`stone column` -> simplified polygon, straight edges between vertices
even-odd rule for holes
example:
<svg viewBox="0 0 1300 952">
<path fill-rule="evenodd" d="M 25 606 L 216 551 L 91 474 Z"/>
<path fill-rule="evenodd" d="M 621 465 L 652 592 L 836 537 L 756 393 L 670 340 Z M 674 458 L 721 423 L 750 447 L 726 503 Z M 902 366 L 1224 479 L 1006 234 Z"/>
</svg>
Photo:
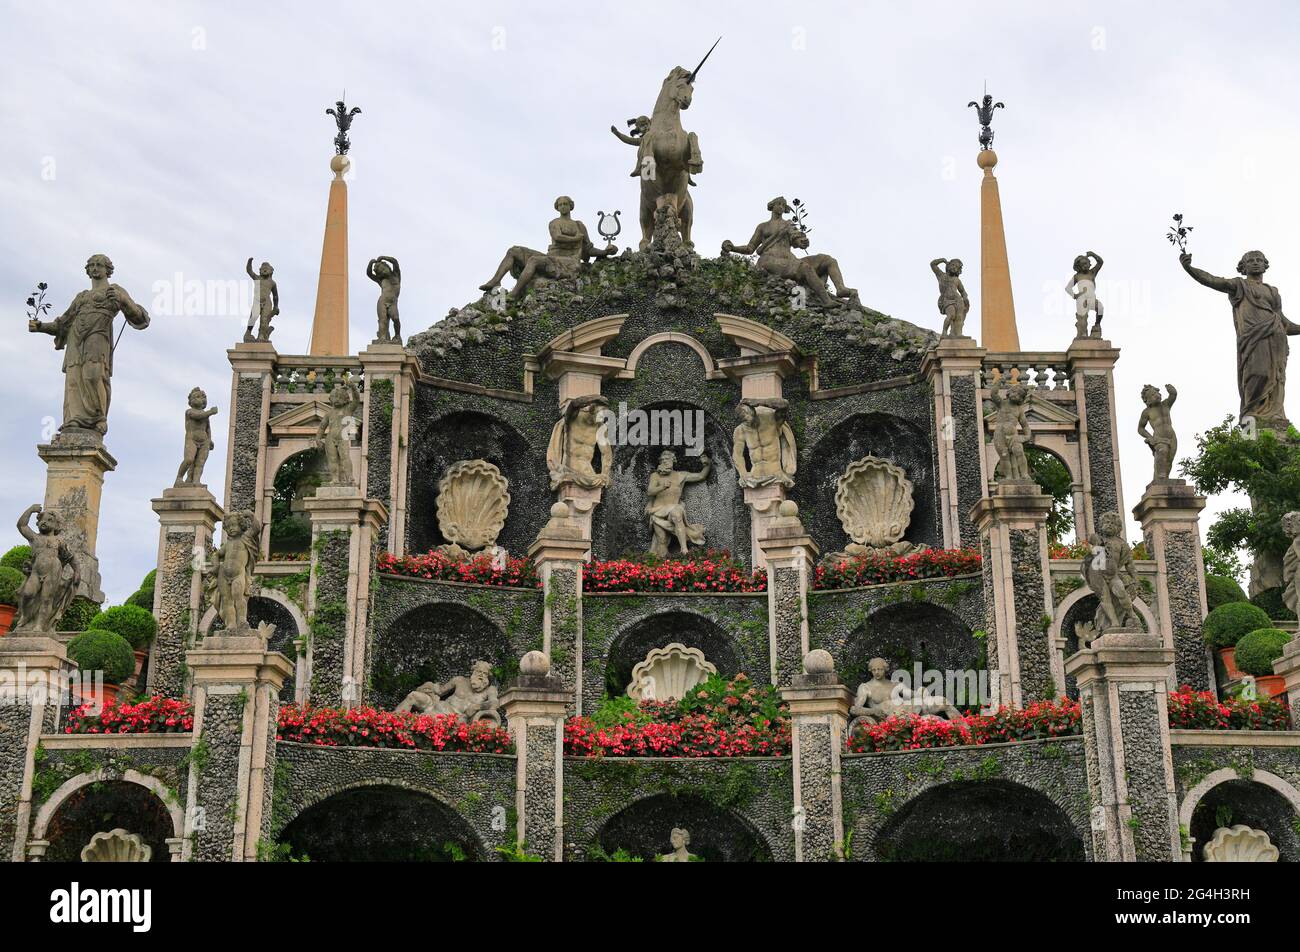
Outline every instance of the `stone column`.
<svg viewBox="0 0 1300 952">
<path fill-rule="evenodd" d="M 35 775 L 35 754 L 41 734 L 55 732 L 67 684 L 67 674 L 74 666 L 68 661 L 63 644 L 52 635 L 21 633 L 0 638 L 0 855 L 7 855 L 11 861 L 22 862 L 26 851 L 32 811 L 32 787 Z"/>
<path fill-rule="evenodd" d="M 516 840 L 520 847 L 549 861 L 563 860 L 563 739 L 565 718 L 573 703 L 573 692 L 565 687 L 559 678 L 550 673 L 550 660 L 544 652 L 530 651 L 521 659 L 519 679 L 502 694 L 502 703 L 516 750 Z"/>
<path fill-rule="evenodd" d="M 389 551 L 404 552 L 405 545 L 409 426 L 414 387 L 419 371 L 417 358 L 400 344 L 375 342 L 359 354 L 365 378 L 361 456 L 364 462 L 361 490 L 363 495 L 383 503 L 389 510 L 390 518 L 380 541 Z"/>
<path fill-rule="evenodd" d="M 1286 692 L 1290 708 L 1291 721 L 1293 730 L 1300 730 L 1300 634 L 1285 644 L 1283 655 L 1273 662 L 1274 673 L 1285 678 Z"/>
<path fill-rule="evenodd" d="M 781 689 L 782 698 L 789 703 L 792 721 L 792 758 L 794 809 L 795 862 L 825 862 L 844 859 L 844 830 L 841 793 L 841 757 L 845 742 L 848 714 L 852 693 L 835 674 L 830 653 L 818 648 L 803 657 L 803 673 L 792 676 L 790 685 Z"/>
<path fill-rule="evenodd" d="M 61 513 L 65 527 L 63 534 L 75 556 L 80 575 L 77 594 L 101 604 L 105 599 L 96 551 L 97 533 L 104 474 L 115 469 L 117 460 L 105 450 L 100 436 L 81 429 L 58 433 L 50 443 L 36 446 L 38 454 L 48 468 L 43 508 Z"/>
<path fill-rule="evenodd" d="M 1073 391 L 1077 402 L 1079 452 L 1082 466 L 1084 505 L 1080 533 L 1084 535 L 1094 530 L 1098 515 L 1109 511 L 1124 512 L 1117 428 L 1114 409 L 1113 369 L 1120 352 L 1104 339 L 1083 338 L 1073 340 L 1066 353 Z"/>
<path fill-rule="evenodd" d="M 1050 620 L 1052 609 L 1046 520 L 1053 502 L 1036 484 L 1004 482 L 997 485 L 990 497 L 980 500 L 970 514 L 980 533 L 987 625 L 987 661 L 994 703 L 1020 707 L 1030 701 L 1049 698 L 1064 689 L 1064 674 L 1056 653 L 1051 647 L 1045 618 Z"/>
<path fill-rule="evenodd" d="M 262 525 L 270 525 L 270 512 L 264 511 L 267 426 L 277 352 L 269 342 L 239 343 L 227 352 L 232 369 L 232 386 L 230 399 L 224 507 L 227 512 L 252 511 Z"/>
<path fill-rule="evenodd" d="M 202 576 L 197 567 L 212 541 L 215 525 L 224 518 L 224 512 L 205 486 L 166 488 L 160 498 L 152 499 L 152 507 L 159 517 L 160 528 L 153 613 L 158 622 L 158 634 L 150 650 L 146 685 L 149 693 L 172 698 L 180 698 L 185 692 L 184 654 L 192 645 L 202 614 Z"/>
<path fill-rule="evenodd" d="M 283 654 L 267 651 L 267 631 L 242 631 L 232 635 L 208 636 L 186 656 L 193 677 L 194 729 L 195 744 L 191 754 L 186 811 L 187 840 L 181 851 L 183 861 L 256 861 L 259 840 L 269 834 L 276 753 L 275 740 L 281 687 L 294 668 Z"/>
<path fill-rule="evenodd" d="M 1158 634 L 1129 630 L 1111 630 L 1067 660 L 1065 670 L 1076 678 L 1080 693 L 1095 859 L 1099 861 L 1177 861 L 1182 858 L 1167 712 L 1167 672 L 1174 659 L 1174 651 L 1163 644 Z"/>
<path fill-rule="evenodd" d="M 767 533 L 759 541 L 767 568 L 770 676 L 773 684 L 783 688 L 792 684 L 793 677 L 801 672 L 802 660 L 809 650 L 808 600 L 819 550 L 799 520 L 797 504 L 791 499 L 779 503 L 778 516 L 768 524 Z"/>
<path fill-rule="evenodd" d="M 929 381 L 934 397 L 940 513 L 944 547 L 978 548 L 979 531 L 966 516 L 984 495 L 988 480 L 983 440 L 983 411 L 979 396 L 981 367 L 987 351 L 968 338 L 942 338 L 923 358 L 922 369 Z"/>
<path fill-rule="evenodd" d="M 1166 647 L 1174 650 L 1173 688 L 1185 683 L 1198 691 L 1215 689 L 1215 676 L 1210 650 L 1203 640 L 1202 623 L 1207 611 L 1201 538 L 1198 523 L 1198 516 L 1206 501 L 1181 479 L 1166 482 L 1150 484 L 1133 512 L 1141 526 L 1150 556 L 1157 564 L 1155 603 L 1157 621 Z"/>
<path fill-rule="evenodd" d="M 548 657 L 548 672 L 570 695 L 573 713 L 582 715 L 583 640 L 582 635 L 582 589 L 583 567 L 591 539 L 563 501 L 551 506 L 551 516 L 528 551 L 542 582 L 544 595 L 543 630 L 543 653 Z"/>
<path fill-rule="evenodd" d="M 356 486 L 323 486 L 303 502 L 312 526 L 311 572 L 307 603 L 309 618 L 309 663 L 312 674 L 307 696 L 317 706 L 354 706 L 362 702 L 368 673 L 367 616 L 371 583 L 380 532 L 389 515 L 381 501 L 363 498 Z"/>
</svg>

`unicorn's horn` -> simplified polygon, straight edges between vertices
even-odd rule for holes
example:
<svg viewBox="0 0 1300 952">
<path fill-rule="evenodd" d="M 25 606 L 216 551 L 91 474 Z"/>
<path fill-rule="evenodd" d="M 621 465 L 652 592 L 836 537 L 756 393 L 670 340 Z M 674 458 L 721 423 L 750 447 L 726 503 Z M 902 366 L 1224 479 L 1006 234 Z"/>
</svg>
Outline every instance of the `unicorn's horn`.
<svg viewBox="0 0 1300 952">
<path fill-rule="evenodd" d="M 720 35 L 719 37 L 694 70 L 691 71 L 687 78 L 688 83 L 693 84 L 694 81 L 700 69 L 708 59 L 714 49 L 720 41 L 721 37 Z"/>
</svg>

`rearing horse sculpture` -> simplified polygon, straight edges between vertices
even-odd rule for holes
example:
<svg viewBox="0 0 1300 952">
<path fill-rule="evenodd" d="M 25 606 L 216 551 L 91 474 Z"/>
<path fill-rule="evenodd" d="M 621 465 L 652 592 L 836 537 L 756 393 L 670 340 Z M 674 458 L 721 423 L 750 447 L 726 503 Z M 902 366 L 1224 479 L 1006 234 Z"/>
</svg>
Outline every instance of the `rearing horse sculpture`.
<svg viewBox="0 0 1300 952">
<path fill-rule="evenodd" d="M 694 204 L 687 190 L 690 174 L 702 171 L 702 161 L 696 134 L 684 132 L 679 113 L 691 105 L 694 80 L 712 49 L 694 70 L 675 67 L 664 80 L 650 119 L 650 123 L 638 150 L 641 182 L 640 219 L 642 234 L 640 249 L 645 251 L 651 244 L 656 209 L 670 204 L 676 212 L 683 241 L 690 246 Z"/>
</svg>

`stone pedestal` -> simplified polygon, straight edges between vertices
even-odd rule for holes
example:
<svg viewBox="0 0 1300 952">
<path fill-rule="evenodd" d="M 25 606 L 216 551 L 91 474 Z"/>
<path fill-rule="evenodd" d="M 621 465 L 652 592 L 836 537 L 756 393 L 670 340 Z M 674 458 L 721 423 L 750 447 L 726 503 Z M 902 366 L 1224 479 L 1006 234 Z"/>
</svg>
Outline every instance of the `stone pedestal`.
<svg viewBox="0 0 1300 952">
<path fill-rule="evenodd" d="M 263 480 L 270 477 L 264 471 L 267 442 L 267 426 L 277 352 L 270 342 L 239 343 L 227 352 L 233 375 L 228 413 L 229 425 L 228 433 L 224 507 L 226 511 L 253 511 L 262 525 L 270 525 L 269 512 L 263 511 L 262 502 L 266 495 Z"/>
<path fill-rule="evenodd" d="M 382 544 L 391 552 L 404 552 L 406 528 L 406 511 L 410 409 L 419 368 L 417 358 L 400 344 L 375 342 L 359 354 L 365 377 L 361 455 L 365 463 L 363 494 L 384 504 L 389 510 L 390 518 L 382 534 Z"/>
<path fill-rule="evenodd" d="M 160 527 L 153 613 L 158 622 L 158 634 L 150 650 L 146 685 L 149 693 L 172 698 L 180 698 L 185 691 L 184 654 L 192 644 L 200 622 L 203 585 L 200 567 L 213 537 L 215 525 L 224 518 L 224 512 L 205 486 L 165 488 L 161 497 L 152 500 L 152 507 L 159 517 Z"/>
<path fill-rule="evenodd" d="M 781 689 L 782 698 L 789 703 L 792 722 L 792 765 L 794 788 L 794 814 L 795 862 L 823 862 L 844 859 L 844 832 L 841 791 L 841 755 L 844 748 L 852 692 L 837 678 L 829 652 L 817 649 L 803 659 L 804 673 L 792 676 L 790 685 Z"/>
<path fill-rule="evenodd" d="M 744 499 L 750 510 L 751 518 L 751 565 L 755 570 L 768 568 L 763 551 L 761 541 L 768 533 L 773 523 L 779 516 L 779 504 L 785 500 L 785 489 L 778 485 L 743 489 Z"/>
<path fill-rule="evenodd" d="M 584 560 L 591 557 L 590 544 L 594 509 L 603 499 L 603 487 L 583 487 L 570 482 L 563 482 L 557 489 L 558 500 L 568 506 L 571 517 L 575 522 L 583 536 L 588 542 L 588 547 L 584 555 Z"/>
<path fill-rule="evenodd" d="M 782 687 L 790 685 L 793 677 L 802 670 L 802 658 L 809 652 L 808 599 L 819 550 L 799 520 L 797 504 L 790 499 L 779 503 L 777 517 L 768 523 L 766 534 L 758 541 L 767 567 L 770 675 L 773 684 Z"/>
<path fill-rule="evenodd" d="M 25 856 L 32 811 L 32 787 L 35 775 L 35 754 L 40 735 L 57 730 L 60 707 L 68 701 L 65 695 L 68 674 L 75 666 L 68 661 L 63 644 L 52 634 L 24 633 L 0 638 L 0 853 L 19 863 Z"/>
<path fill-rule="evenodd" d="M 81 579 L 77 594 L 101 604 L 105 599 L 96 552 L 97 533 L 104 474 L 115 469 L 117 461 L 106 451 L 99 434 L 80 430 L 60 432 L 49 444 L 38 445 L 37 452 L 48 468 L 43 508 L 61 513 L 64 523 L 64 535 L 75 556 Z"/>
<path fill-rule="evenodd" d="M 1273 662 L 1274 673 L 1285 678 L 1286 692 L 1290 708 L 1292 728 L 1300 731 L 1300 636 L 1295 636 L 1285 645 L 1283 655 Z"/>
<path fill-rule="evenodd" d="M 560 679 L 550 674 L 547 656 L 539 652 L 529 652 L 521 661 L 519 679 L 503 693 L 501 700 L 516 750 L 516 841 L 521 848 L 548 861 L 563 861 L 563 742 L 564 722 L 573 703 L 573 692 L 565 688 Z"/>
<path fill-rule="evenodd" d="M 1174 666 L 1170 687 L 1186 684 L 1197 690 L 1215 690 L 1215 679 L 1212 657 L 1202 635 L 1202 621 L 1207 612 L 1201 539 L 1198 524 L 1199 515 L 1206 501 L 1181 479 L 1149 484 L 1133 513 L 1141 526 L 1150 556 L 1156 562 L 1157 572 L 1154 609 L 1165 646 L 1174 650 Z"/>
<path fill-rule="evenodd" d="M 366 628 L 371 579 L 380 533 L 388 518 L 387 508 L 377 500 L 363 498 L 357 486 L 322 486 L 303 503 L 312 526 L 311 574 L 308 592 L 310 683 L 306 692 L 311 703 L 320 706 L 355 706 L 362 703 L 368 668 Z"/>
<path fill-rule="evenodd" d="M 1094 530 L 1098 516 L 1109 511 L 1124 512 L 1117 426 L 1114 408 L 1113 369 L 1120 352 L 1108 340 L 1097 338 L 1074 339 L 1066 352 L 1078 418 L 1078 443 L 1082 472 L 1084 509 L 1079 532 L 1084 535 Z"/>
<path fill-rule="evenodd" d="M 256 861 L 259 840 L 269 835 L 276 753 L 275 740 L 281 687 L 294 668 L 281 653 L 268 651 L 265 638 L 254 630 L 229 635 L 208 637 L 186 655 L 193 680 L 194 726 L 195 747 L 190 759 L 186 816 L 187 838 L 181 858 L 196 861 Z"/>
<path fill-rule="evenodd" d="M 1044 618 L 1050 619 L 1052 611 L 1046 520 L 1053 501 L 1034 483 L 999 482 L 990 496 L 977 502 L 970 515 L 980 534 L 987 623 L 987 651 L 993 703 L 1021 707 L 1029 701 L 1049 698 L 1064 689 L 1064 676 L 1056 652 L 1052 650 Z"/>
<path fill-rule="evenodd" d="M 1066 672 L 1076 678 L 1080 693 L 1095 859 L 1099 861 L 1177 861 L 1181 856 L 1175 785 L 1168 726 L 1166 673 L 1175 656 L 1157 634 L 1134 631 L 1111 630 L 1065 661 Z"/>
<path fill-rule="evenodd" d="M 573 714 L 582 714 L 582 588 L 583 566 L 591 542 L 579 521 L 572 516 L 566 503 L 558 502 L 551 507 L 551 516 L 528 551 L 542 582 L 544 594 L 543 630 L 543 652 L 549 659 L 549 675 L 568 692 Z"/>
<path fill-rule="evenodd" d="M 938 485 L 943 543 L 946 548 L 967 547 L 976 549 L 979 539 L 978 531 L 965 516 L 983 496 L 988 480 L 983 438 L 983 412 L 979 396 L 981 367 L 987 351 L 969 338 L 941 338 L 924 357 L 922 367 L 934 394 L 934 415 L 938 456 Z"/>
</svg>

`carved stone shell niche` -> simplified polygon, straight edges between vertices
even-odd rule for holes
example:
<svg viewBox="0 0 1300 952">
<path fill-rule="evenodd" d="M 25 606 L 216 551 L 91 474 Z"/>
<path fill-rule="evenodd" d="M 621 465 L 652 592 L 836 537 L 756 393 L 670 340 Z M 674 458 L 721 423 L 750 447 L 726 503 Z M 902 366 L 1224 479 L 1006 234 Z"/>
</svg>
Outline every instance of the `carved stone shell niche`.
<svg viewBox="0 0 1300 952">
<path fill-rule="evenodd" d="M 633 667 L 627 691 L 628 696 L 638 700 L 676 700 L 681 698 L 693 687 L 705 681 L 711 675 L 717 672 L 716 666 L 707 661 L 702 651 L 697 648 L 689 648 L 680 643 L 671 643 L 663 647 L 651 649 L 644 660 Z"/>
<path fill-rule="evenodd" d="M 1277 847 L 1272 844 L 1267 833 L 1241 824 L 1230 827 L 1220 827 L 1215 831 L 1211 840 L 1204 846 L 1204 861 L 1209 862 L 1278 862 L 1280 853 Z"/>
<path fill-rule="evenodd" d="M 106 832 L 96 833 L 82 850 L 80 855 L 83 862 L 149 862 L 152 856 L 152 847 L 145 843 L 139 835 L 130 833 L 124 829 L 119 828 Z"/>
<path fill-rule="evenodd" d="M 913 507 L 913 485 L 902 468 L 886 460 L 870 455 L 850 464 L 837 482 L 835 497 L 836 513 L 846 533 L 856 545 L 871 548 L 887 548 L 901 541 L 909 525 Z"/>
<path fill-rule="evenodd" d="M 494 545 L 505 524 L 510 502 L 508 482 L 495 465 L 483 460 L 468 460 L 451 464 L 439 482 L 436 506 L 439 529 L 444 538 L 454 545 L 470 552 L 476 552 Z"/>
</svg>

